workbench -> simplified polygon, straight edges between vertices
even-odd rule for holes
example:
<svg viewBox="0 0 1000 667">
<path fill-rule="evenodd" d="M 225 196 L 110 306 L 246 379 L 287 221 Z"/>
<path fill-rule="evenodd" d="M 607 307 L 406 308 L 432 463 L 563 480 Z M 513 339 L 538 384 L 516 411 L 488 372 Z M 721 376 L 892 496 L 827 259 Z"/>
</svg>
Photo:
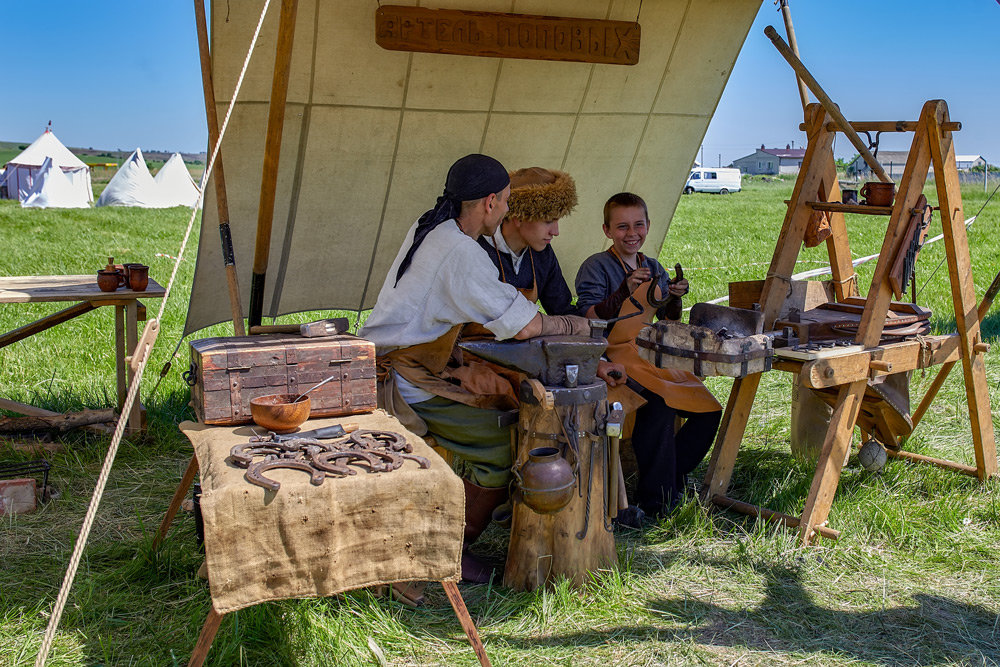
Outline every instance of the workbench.
<svg viewBox="0 0 1000 667">
<path fill-rule="evenodd" d="M 427 469 L 410 460 L 393 472 L 366 472 L 361 467 L 351 476 L 327 476 L 316 486 L 299 470 L 270 470 L 268 476 L 281 484 L 275 492 L 252 484 L 245 479 L 246 470 L 231 463 L 230 449 L 265 431 L 257 426 L 214 426 L 191 422 L 180 423 L 180 430 L 193 444 L 194 452 L 153 542 L 156 549 L 162 541 L 195 476 L 200 472 L 206 561 L 212 604 L 189 665 L 200 665 L 205 658 L 224 614 L 270 600 L 324 597 L 363 587 L 418 581 L 440 581 L 482 665 L 490 664 L 457 586 L 464 525 L 464 494 L 462 482 L 441 457 L 387 412 L 377 410 L 368 414 L 309 420 L 300 427 L 300 432 L 352 421 L 363 431 L 390 431 L 403 437 L 417 456 L 426 459 Z"/>
<path fill-rule="evenodd" d="M 163 299 L 167 291 L 151 278 L 145 291 L 136 291 L 123 287 L 113 292 L 103 292 L 98 288 L 96 274 L 83 275 L 39 276 L 22 276 L 0 277 L 0 304 L 52 302 L 69 302 L 73 305 L 26 325 L 0 335 L 0 348 L 29 337 L 103 306 L 113 306 L 115 310 L 115 354 L 118 409 L 122 408 L 134 374 L 126 360 L 135 350 L 138 340 L 137 322 L 145 319 L 145 308 L 139 299 Z M 31 416 L 52 416 L 53 412 L 0 397 L 0 408 Z M 128 434 L 141 430 L 141 406 L 136 399 L 128 416 Z"/>
</svg>

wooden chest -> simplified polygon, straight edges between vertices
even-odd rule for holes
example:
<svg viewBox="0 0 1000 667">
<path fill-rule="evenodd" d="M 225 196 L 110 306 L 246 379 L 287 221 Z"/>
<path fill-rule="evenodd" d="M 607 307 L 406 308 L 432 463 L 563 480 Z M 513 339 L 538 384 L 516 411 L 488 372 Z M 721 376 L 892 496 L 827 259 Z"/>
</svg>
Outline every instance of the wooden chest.
<svg viewBox="0 0 1000 667">
<path fill-rule="evenodd" d="M 209 424 L 232 425 L 251 422 L 250 399 L 277 393 L 298 394 L 334 374 L 339 377 L 310 393 L 312 417 L 342 416 L 372 411 L 376 406 L 375 351 L 372 342 L 347 334 L 310 338 L 295 335 L 258 335 L 246 337 L 211 338 L 191 341 L 191 374 L 187 382 L 191 386 L 192 404 L 199 421 Z"/>
</svg>

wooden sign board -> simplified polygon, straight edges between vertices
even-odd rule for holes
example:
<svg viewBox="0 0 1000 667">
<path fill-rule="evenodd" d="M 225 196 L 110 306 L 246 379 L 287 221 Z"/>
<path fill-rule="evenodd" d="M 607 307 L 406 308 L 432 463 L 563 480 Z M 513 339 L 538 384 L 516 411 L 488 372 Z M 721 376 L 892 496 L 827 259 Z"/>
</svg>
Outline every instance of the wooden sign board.
<svg viewBox="0 0 1000 667">
<path fill-rule="evenodd" d="M 641 28 L 634 22 L 426 8 L 419 7 L 386 5 L 376 9 L 376 43 L 384 49 L 459 55 L 630 65 L 638 63 Z"/>
</svg>

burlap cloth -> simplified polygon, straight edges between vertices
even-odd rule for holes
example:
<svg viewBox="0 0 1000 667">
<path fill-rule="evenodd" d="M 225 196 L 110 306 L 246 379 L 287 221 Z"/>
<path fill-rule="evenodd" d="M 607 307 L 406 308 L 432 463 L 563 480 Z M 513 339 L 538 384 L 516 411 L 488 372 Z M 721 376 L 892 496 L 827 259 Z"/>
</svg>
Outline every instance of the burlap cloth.
<svg viewBox="0 0 1000 667">
<path fill-rule="evenodd" d="M 402 581 L 457 581 L 460 577 L 460 556 L 464 522 L 464 495 L 462 483 L 440 456 L 381 409 L 371 414 L 312 420 L 302 426 L 301 431 L 339 423 L 357 422 L 362 429 L 390 430 L 405 435 L 415 454 L 429 459 L 431 468 L 421 469 L 416 462 L 408 461 L 399 469 L 388 473 L 364 473 L 342 478 L 327 477 L 320 486 L 312 486 L 306 473 L 294 470 L 270 470 L 266 475 L 282 484 L 276 493 L 245 481 L 245 470 L 226 462 L 232 446 L 249 441 L 251 426 L 221 427 L 183 421 L 179 428 L 192 443 L 200 467 L 207 567 L 213 607 L 222 614 L 268 600 L 328 596 L 356 588 Z"/>
</svg>

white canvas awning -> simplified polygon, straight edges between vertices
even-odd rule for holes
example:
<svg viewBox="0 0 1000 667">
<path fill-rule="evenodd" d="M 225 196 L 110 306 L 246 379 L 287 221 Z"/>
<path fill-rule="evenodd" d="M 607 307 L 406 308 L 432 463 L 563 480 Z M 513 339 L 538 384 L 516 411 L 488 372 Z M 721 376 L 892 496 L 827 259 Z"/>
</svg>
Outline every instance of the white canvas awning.
<svg viewBox="0 0 1000 667">
<path fill-rule="evenodd" d="M 370 308 L 409 225 L 440 196 L 448 166 L 457 158 L 476 151 L 492 155 L 510 169 L 537 165 L 568 171 L 577 181 L 580 203 L 553 245 L 571 282 L 582 259 L 607 246 L 601 229 L 603 201 L 621 190 L 632 190 L 647 199 L 653 221 L 646 248 L 652 253 L 659 249 L 694 158 L 761 0 L 581 0 L 487 1 L 474 3 L 477 10 L 635 21 L 637 16 L 642 30 L 639 64 L 632 66 L 508 59 L 387 51 L 374 43 L 375 3 L 352 0 L 299 0 L 263 309 L 265 317 L 306 310 Z M 247 307 L 279 11 L 272 5 L 223 144 L 229 211 L 243 302 Z M 224 117 L 263 3 L 259 0 L 232 5 L 214 0 L 211 15 L 213 77 L 219 118 Z M 185 331 L 189 332 L 230 318 L 220 246 L 214 186 L 209 184 L 193 291 Z M 420 6 L 470 9 L 469 2 L 442 0 Z"/>
</svg>

